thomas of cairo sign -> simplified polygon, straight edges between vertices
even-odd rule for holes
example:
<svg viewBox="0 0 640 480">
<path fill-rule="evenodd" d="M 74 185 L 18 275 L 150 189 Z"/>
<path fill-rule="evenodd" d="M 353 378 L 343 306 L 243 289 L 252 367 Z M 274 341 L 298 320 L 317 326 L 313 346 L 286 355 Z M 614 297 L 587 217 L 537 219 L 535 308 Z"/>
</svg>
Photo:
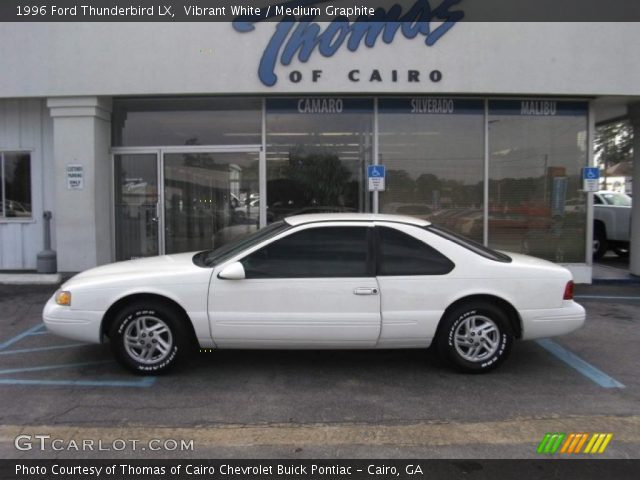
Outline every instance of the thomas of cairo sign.
<svg viewBox="0 0 640 480">
<path fill-rule="evenodd" d="M 265 86 L 274 86 L 278 80 L 276 65 L 289 66 L 295 57 L 302 63 L 308 62 L 316 52 L 325 57 L 331 57 L 343 47 L 354 53 L 362 46 L 373 48 L 378 40 L 390 45 L 399 34 L 408 39 L 422 38 L 427 47 L 435 45 L 465 14 L 459 10 L 450 10 L 462 0 L 418 0 L 406 11 L 399 3 L 386 8 L 376 8 L 372 14 L 365 14 L 350 22 L 347 16 L 337 16 L 330 23 L 313 21 L 319 15 L 313 10 L 305 11 L 316 4 L 325 3 L 321 0 L 294 0 L 278 5 L 284 9 L 299 9 L 300 15 L 290 14 L 276 14 L 276 7 L 265 16 L 251 15 L 237 16 L 233 22 L 233 29 L 245 34 L 255 29 L 255 23 L 269 18 L 283 16 L 282 20 L 275 24 L 275 31 L 263 51 L 258 70 L 259 79 Z M 434 82 L 440 81 L 442 74 L 437 70 L 426 71 L 410 70 L 403 73 L 393 70 L 386 74 L 391 82 L 405 77 L 407 82 L 420 82 L 425 77 Z M 355 68 L 347 74 L 351 83 L 366 80 L 373 82 L 383 81 L 383 73 L 376 69 L 365 72 Z M 303 79 L 303 74 L 298 71 L 290 72 L 289 79 L 296 84 Z M 322 76 L 322 70 L 312 70 L 311 81 L 318 82 Z"/>
</svg>

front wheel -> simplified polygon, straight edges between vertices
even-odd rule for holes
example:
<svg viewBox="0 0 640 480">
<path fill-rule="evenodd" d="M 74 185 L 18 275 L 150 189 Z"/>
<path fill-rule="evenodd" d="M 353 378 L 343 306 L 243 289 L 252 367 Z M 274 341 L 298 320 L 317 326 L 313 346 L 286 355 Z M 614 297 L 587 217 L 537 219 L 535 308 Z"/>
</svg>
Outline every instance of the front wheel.
<svg viewBox="0 0 640 480">
<path fill-rule="evenodd" d="M 507 357 L 515 340 L 507 317 L 502 310 L 488 303 L 467 304 L 456 308 L 446 315 L 436 340 L 439 355 L 445 360 L 450 362 L 461 370 L 471 373 L 480 373 L 489 371 L 500 365 Z"/>
<path fill-rule="evenodd" d="M 113 352 L 119 363 L 136 373 L 140 374 L 151 375 L 163 373 L 173 367 L 184 353 L 188 345 L 188 338 L 181 315 L 176 310 L 162 304 L 153 302 L 148 304 L 142 303 L 132 305 L 122 310 L 117 316 L 110 329 L 110 340 Z"/>
</svg>

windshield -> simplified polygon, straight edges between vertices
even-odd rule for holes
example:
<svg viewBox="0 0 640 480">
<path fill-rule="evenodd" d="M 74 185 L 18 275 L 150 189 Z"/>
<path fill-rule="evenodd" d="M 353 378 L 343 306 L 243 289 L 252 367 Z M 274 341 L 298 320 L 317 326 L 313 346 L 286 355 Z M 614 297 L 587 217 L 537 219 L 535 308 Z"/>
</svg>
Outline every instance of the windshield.
<svg viewBox="0 0 640 480">
<path fill-rule="evenodd" d="M 600 195 L 608 205 L 630 207 L 632 199 L 627 195 L 623 193 L 601 193 Z"/>
<path fill-rule="evenodd" d="M 193 258 L 193 262 L 198 266 L 205 267 L 212 267 L 221 263 L 234 256 L 244 250 L 249 248 L 254 245 L 259 243 L 268 238 L 276 235 L 290 228 L 288 224 L 283 221 L 273 223 L 265 228 L 261 229 L 250 235 L 230 242 L 214 250 L 209 250 L 197 253 Z"/>
</svg>

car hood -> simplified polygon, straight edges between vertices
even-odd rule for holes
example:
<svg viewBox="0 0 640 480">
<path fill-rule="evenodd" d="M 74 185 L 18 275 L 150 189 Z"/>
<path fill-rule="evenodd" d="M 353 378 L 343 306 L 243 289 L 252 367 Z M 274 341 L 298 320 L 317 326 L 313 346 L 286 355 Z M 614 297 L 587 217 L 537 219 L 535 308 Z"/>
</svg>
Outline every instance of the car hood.
<svg viewBox="0 0 640 480">
<path fill-rule="evenodd" d="M 196 252 L 183 253 L 143 258 L 132 260 L 118 262 L 97 267 L 84 271 L 76 275 L 63 285 L 63 288 L 76 283 L 104 279 L 104 280 L 111 279 L 119 281 L 125 281 L 129 278 L 150 277 L 168 274 L 174 275 L 180 273 L 192 270 L 198 271 L 203 269 L 194 264 L 192 259 Z"/>
</svg>

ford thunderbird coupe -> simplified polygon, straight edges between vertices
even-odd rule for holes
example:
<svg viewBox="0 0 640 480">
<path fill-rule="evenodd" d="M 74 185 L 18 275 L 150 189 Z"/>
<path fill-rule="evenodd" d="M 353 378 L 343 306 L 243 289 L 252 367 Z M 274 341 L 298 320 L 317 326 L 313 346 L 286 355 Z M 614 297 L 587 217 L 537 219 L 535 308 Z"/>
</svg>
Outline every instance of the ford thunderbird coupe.
<svg viewBox="0 0 640 480">
<path fill-rule="evenodd" d="M 214 250 L 131 260 L 93 268 L 71 278 L 50 299 L 43 310 L 44 321 L 50 332 L 80 341 L 98 343 L 108 340 L 119 363 L 140 374 L 156 374 L 166 371 L 197 348 L 224 349 L 359 349 L 433 348 L 451 365 L 468 372 L 484 372 L 493 369 L 506 359 L 516 339 L 526 340 L 565 334 L 583 326 L 586 311 L 573 300 L 573 283 L 570 271 L 558 265 L 524 255 L 495 251 L 418 218 L 392 215 L 337 213 L 292 216 Z"/>
</svg>

